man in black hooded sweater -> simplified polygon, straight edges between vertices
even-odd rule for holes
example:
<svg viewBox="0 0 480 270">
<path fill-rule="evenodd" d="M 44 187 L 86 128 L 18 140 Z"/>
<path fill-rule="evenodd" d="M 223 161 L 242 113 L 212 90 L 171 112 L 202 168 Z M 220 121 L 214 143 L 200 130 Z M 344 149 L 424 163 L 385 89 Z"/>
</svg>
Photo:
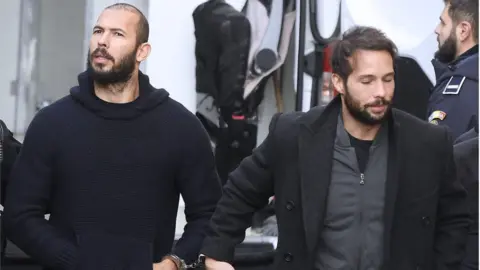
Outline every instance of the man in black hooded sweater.
<svg viewBox="0 0 480 270">
<path fill-rule="evenodd" d="M 88 71 L 78 76 L 78 86 L 72 88 L 69 95 L 41 110 L 30 124 L 7 191 L 5 211 L 5 227 L 8 237 L 27 254 L 49 269 L 83 270 L 124 269 L 147 270 L 155 269 L 172 270 L 181 268 L 182 264 L 196 259 L 204 236 L 204 232 L 221 193 L 221 189 L 208 136 L 198 119 L 180 104 L 170 98 L 166 90 L 154 88 L 139 70 L 139 64 L 146 59 L 150 51 L 148 40 L 148 22 L 139 10 L 129 4 L 116 4 L 104 9 L 93 30 L 90 46 Z M 172 251 L 179 198 L 180 193 L 184 199 L 187 224 L 182 237 Z M 49 220 L 43 219 L 46 212 L 51 214 Z"/>
</svg>

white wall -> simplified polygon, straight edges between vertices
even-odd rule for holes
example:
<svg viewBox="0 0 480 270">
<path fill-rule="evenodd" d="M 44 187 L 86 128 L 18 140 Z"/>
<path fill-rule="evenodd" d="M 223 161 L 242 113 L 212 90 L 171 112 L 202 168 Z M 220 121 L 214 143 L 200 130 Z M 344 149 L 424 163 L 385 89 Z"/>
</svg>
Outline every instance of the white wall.
<svg viewBox="0 0 480 270">
<path fill-rule="evenodd" d="M 32 79 L 33 87 L 29 90 L 33 92 L 28 95 L 28 101 L 25 91 L 20 92 L 17 128 L 16 132 L 20 137 L 28 125 L 34 111 L 35 104 L 42 99 L 57 99 L 68 93 L 69 88 L 75 84 L 77 75 L 80 70 L 79 62 L 81 61 L 84 23 L 83 15 L 85 3 L 81 0 L 72 1 L 48 0 L 42 0 L 39 11 L 38 24 L 38 39 L 35 47 L 25 49 L 35 49 L 37 53 L 30 51 L 37 56 L 33 58 L 32 69 L 33 67 Z M 15 98 L 11 93 L 11 83 L 17 79 L 18 55 L 20 46 L 19 41 L 21 18 L 20 12 L 21 0 L 16 1 L 5 1 L 0 10 L 0 30 L 2 34 L 2 48 L 0 56 L 4 64 L 0 66 L 0 118 L 4 120 L 9 127 L 13 130 L 15 115 Z M 24 54 L 25 58 L 32 55 Z"/>
<path fill-rule="evenodd" d="M 195 44 L 193 20 L 192 15 L 194 8 L 206 1 L 200 0 L 178 1 L 165 1 L 151 0 L 149 7 L 150 39 L 152 47 L 152 51 L 146 63 L 146 70 L 154 86 L 160 88 L 164 88 L 169 92 L 171 97 L 181 103 L 192 112 L 195 112 L 196 104 L 195 77 L 195 63 L 194 48 Z"/>
<path fill-rule="evenodd" d="M 20 0 L 10 1 L 2 1 L 2 8 L 0 8 L 0 33 L 2 33 L 2 48 L 0 51 L 0 59 L 2 59 L 2 63 L 0 66 L 0 117 L 9 127 L 13 126 L 14 118 L 14 109 L 15 97 L 11 95 L 11 82 L 15 80 L 16 76 L 17 68 L 18 41 L 19 39 L 19 30 Z"/>
<path fill-rule="evenodd" d="M 82 68 L 79 64 L 83 58 L 83 44 L 85 0 L 66 1 L 62 0 L 41 0 L 40 13 L 39 41 L 38 48 L 38 81 L 36 102 L 46 99 L 52 100 L 56 100 L 68 94 L 71 87 L 77 84 L 77 75 L 84 69 L 85 63 Z"/>
</svg>

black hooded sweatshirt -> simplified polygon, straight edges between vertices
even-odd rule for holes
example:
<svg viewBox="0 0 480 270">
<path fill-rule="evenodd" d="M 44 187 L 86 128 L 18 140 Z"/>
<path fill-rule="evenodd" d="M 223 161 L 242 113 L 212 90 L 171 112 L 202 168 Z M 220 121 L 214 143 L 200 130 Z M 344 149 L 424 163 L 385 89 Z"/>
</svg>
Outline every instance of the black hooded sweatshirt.
<svg viewBox="0 0 480 270">
<path fill-rule="evenodd" d="M 185 211 L 187 223 L 182 237 L 173 249 L 173 253 L 189 261 L 195 260 L 204 237 L 204 231 L 221 195 L 221 188 L 215 168 L 213 154 L 208 136 L 198 119 L 179 103 L 171 99 L 165 90 L 152 88 L 146 75 L 139 74 L 140 95 L 135 101 L 125 104 L 114 104 L 103 101 L 94 94 L 92 81 L 86 72 L 79 75 L 79 86 L 72 88 L 69 95 L 40 111 L 35 117 L 28 128 L 22 149 L 12 173 L 7 193 L 5 212 L 5 229 L 8 237 L 26 253 L 47 268 L 75 270 L 118 269 L 152 270 L 152 262 L 159 262 L 164 255 L 172 252 L 179 198 L 181 193 L 186 205 Z M 51 213 L 49 221 L 43 218 L 47 212 Z"/>
</svg>

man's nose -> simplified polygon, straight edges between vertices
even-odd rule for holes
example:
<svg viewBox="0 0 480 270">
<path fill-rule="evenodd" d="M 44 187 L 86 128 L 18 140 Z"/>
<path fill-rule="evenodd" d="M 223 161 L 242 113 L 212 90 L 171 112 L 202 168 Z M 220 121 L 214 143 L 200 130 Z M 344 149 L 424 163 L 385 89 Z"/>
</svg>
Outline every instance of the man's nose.
<svg viewBox="0 0 480 270">
<path fill-rule="evenodd" d="M 375 91 L 375 97 L 382 97 L 382 98 L 386 96 L 387 88 L 386 83 L 382 81 L 380 81 L 380 82 L 376 84 Z"/>
<path fill-rule="evenodd" d="M 104 47 L 108 48 L 109 40 L 109 38 L 107 34 L 105 33 L 103 33 L 98 40 L 98 42 L 97 42 L 99 47 Z"/>
<path fill-rule="evenodd" d="M 440 24 L 438 24 L 435 29 L 434 32 L 437 36 L 439 35 L 440 31 L 439 32 L 440 28 L 439 30 L 440 26 Z"/>
</svg>

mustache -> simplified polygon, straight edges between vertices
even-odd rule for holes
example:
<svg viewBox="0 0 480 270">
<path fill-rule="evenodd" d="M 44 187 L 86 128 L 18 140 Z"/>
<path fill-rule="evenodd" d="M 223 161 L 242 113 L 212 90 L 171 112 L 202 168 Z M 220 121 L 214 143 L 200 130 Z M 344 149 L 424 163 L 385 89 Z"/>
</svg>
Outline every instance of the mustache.
<svg viewBox="0 0 480 270">
<path fill-rule="evenodd" d="M 391 101 L 390 100 L 382 99 L 377 99 L 375 102 L 369 103 L 365 105 L 365 107 L 382 106 L 387 106 L 391 104 Z"/>
<path fill-rule="evenodd" d="M 110 60 L 114 61 L 114 58 L 109 54 L 105 48 L 96 48 L 91 55 L 93 57 L 102 57 L 107 59 Z"/>
</svg>

